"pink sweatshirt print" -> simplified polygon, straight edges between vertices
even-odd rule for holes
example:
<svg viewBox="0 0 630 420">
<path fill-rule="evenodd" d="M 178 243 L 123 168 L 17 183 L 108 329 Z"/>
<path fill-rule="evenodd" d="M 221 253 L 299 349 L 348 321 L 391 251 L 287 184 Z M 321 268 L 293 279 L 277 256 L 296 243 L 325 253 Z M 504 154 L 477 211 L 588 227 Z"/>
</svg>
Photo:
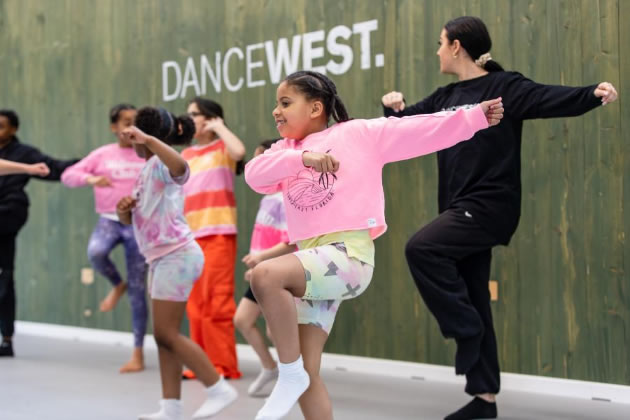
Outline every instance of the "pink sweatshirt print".
<svg viewBox="0 0 630 420">
<path fill-rule="evenodd" d="M 387 229 L 384 213 L 385 205 L 382 181 L 382 169 L 386 163 L 405 160 L 433 153 L 469 139 L 478 131 L 488 127 L 487 119 L 479 105 L 469 109 L 399 118 L 358 119 L 336 124 L 328 129 L 309 135 L 302 140 L 286 139 L 277 142 L 268 150 L 248 163 L 245 169 L 245 179 L 249 186 L 258 193 L 269 194 L 282 191 L 286 208 L 289 238 L 292 243 L 334 232 L 369 229 L 372 239 L 382 235 Z M 322 174 L 304 166 L 301 155 L 306 151 L 323 153 L 328 152 L 340 162 L 340 168 L 336 174 Z"/>
<path fill-rule="evenodd" d="M 136 180 L 145 164 L 145 160 L 137 156 L 133 148 L 123 148 L 116 144 L 109 144 L 96 149 L 79 162 L 65 170 L 61 177 L 61 181 L 68 187 L 79 187 L 87 185 L 87 178 L 91 176 L 104 176 L 111 181 L 112 187 L 94 187 L 95 209 L 97 214 L 116 214 L 116 205 L 122 197 L 131 195 Z"/>
</svg>

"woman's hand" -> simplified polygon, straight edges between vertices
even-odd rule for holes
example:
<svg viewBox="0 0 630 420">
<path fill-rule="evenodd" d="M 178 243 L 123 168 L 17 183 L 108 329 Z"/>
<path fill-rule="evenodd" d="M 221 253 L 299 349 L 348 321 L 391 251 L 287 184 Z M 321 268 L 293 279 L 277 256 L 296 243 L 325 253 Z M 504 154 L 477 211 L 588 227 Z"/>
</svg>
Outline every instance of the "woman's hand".
<svg viewBox="0 0 630 420">
<path fill-rule="evenodd" d="M 601 98 L 602 104 L 603 105 L 614 102 L 618 96 L 617 92 L 615 88 L 611 83 L 607 82 L 603 82 L 598 85 L 594 91 L 594 95 L 599 98 Z"/>
<path fill-rule="evenodd" d="M 481 102 L 480 105 L 483 111 L 486 116 L 489 126 L 494 126 L 498 124 L 503 117 L 504 111 L 502 102 L 502 98 L 497 98 L 492 100 Z"/>
<path fill-rule="evenodd" d="M 390 108 L 397 112 L 399 112 L 405 109 L 404 97 L 402 93 L 394 91 L 385 94 L 382 98 L 382 104 L 386 107 Z"/>
</svg>

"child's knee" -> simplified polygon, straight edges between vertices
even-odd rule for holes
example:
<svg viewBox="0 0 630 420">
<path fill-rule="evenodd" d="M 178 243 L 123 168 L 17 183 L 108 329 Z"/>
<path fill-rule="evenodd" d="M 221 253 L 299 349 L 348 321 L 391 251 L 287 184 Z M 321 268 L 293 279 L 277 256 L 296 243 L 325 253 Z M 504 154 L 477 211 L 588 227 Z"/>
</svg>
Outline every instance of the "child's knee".
<svg viewBox="0 0 630 420">
<path fill-rule="evenodd" d="M 87 253 L 89 261 L 94 265 L 101 263 L 106 259 L 107 259 L 109 254 L 107 249 L 97 244 L 90 244 L 87 249 Z"/>
<path fill-rule="evenodd" d="M 311 382 L 316 381 L 320 379 L 320 362 L 318 361 L 314 361 L 304 360 L 304 368 L 305 370 L 308 374 L 311 380 Z"/>
<path fill-rule="evenodd" d="M 266 262 L 262 262 L 256 266 L 252 271 L 252 276 L 250 282 L 251 287 L 254 294 L 257 298 L 267 289 L 271 286 L 273 286 L 270 276 L 271 271 L 268 264 Z"/>
<path fill-rule="evenodd" d="M 161 347 L 169 351 L 173 351 L 176 339 L 178 333 L 169 331 L 162 331 L 158 329 L 154 331 L 154 338 L 158 347 Z"/>
<path fill-rule="evenodd" d="M 252 326 L 251 322 L 246 317 L 242 315 L 237 312 L 233 318 L 233 322 L 236 328 L 242 333 L 248 331 Z"/>
</svg>

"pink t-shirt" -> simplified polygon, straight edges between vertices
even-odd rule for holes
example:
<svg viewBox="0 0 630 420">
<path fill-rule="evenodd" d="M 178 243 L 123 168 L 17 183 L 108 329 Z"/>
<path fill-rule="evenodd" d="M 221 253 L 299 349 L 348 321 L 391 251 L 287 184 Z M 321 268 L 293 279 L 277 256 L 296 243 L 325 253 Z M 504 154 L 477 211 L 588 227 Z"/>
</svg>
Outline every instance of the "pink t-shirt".
<svg viewBox="0 0 630 420">
<path fill-rule="evenodd" d="M 186 182 L 189 176 L 188 166 L 184 175 L 174 178 L 170 174 L 169 169 L 157 156 L 153 156 L 147 161 L 136 182 L 133 192 L 133 197 L 137 200 L 136 205 L 132 212 L 132 219 L 135 237 L 141 252 L 148 262 L 170 253 L 192 241 L 194 238 L 184 216 L 184 197 L 182 185 Z"/>
<path fill-rule="evenodd" d="M 278 193 L 264 196 L 261 200 L 252 235 L 250 246 L 250 253 L 255 254 L 270 248 L 280 243 L 288 243 L 289 241 L 284 203 L 282 193 Z"/>
<path fill-rule="evenodd" d="M 66 169 L 61 176 L 61 180 L 67 187 L 79 187 L 87 185 L 87 177 L 92 176 L 104 176 L 111 181 L 112 187 L 94 187 L 95 210 L 98 214 L 116 215 L 116 206 L 122 197 L 129 196 L 132 192 L 135 181 L 145 164 L 145 160 L 137 156 L 133 148 L 124 148 L 116 144 L 108 144 L 93 151 L 82 160 Z"/>
<path fill-rule="evenodd" d="M 330 128 L 310 135 L 301 140 L 287 139 L 276 142 L 269 150 L 250 161 L 245 167 L 245 179 L 252 189 L 264 195 L 282 191 L 286 209 L 288 230 L 291 243 L 335 232 L 369 229 L 372 239 L 382 235 L 387 229 L 384 213 L 385 205 L 381 171 L 386 163 L 414 158 L 448 148 L 473 136 L 475 132 L 488 127 L 488 122 L 480 106 L 469 109 L 399 118 L 358 119 L 336 124 Z M 302 158 L 303 151 L 330 152 L 341 164 L 336 174 L 322 174 L 304 166 Z"/>
</svg>

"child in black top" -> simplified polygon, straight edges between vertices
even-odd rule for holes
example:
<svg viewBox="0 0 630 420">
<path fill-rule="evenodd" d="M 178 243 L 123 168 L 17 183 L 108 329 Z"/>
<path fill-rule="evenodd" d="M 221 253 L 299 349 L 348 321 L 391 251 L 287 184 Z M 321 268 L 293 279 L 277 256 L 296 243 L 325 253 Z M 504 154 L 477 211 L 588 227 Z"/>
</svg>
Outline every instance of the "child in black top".
<svg viewBox="0 0 630 420">
<path fill-rule="evenodd" d="M 57 160 L 41 153 L 38 149 L 20 142 L 16 136 L 19 126 L 19 119 L 17 114 L 10 110 L 0 110 L 0 158 L 24 164 L 32 164 L 43 163 L 49 171 L 48 175 L 13 174 L 0 177 L 0 331 L 3 337 L 0 346 L 0 356 L 13 356 L 12 337 L 14 332 L 15 310 L 14 274 L 15 242 L 17 235 L 26 222 L 28 215 L 29 200 L 24 190 L 32 175 L 41 180 L 54 181 L 59 181 L 62 173 L 68 166 L 73 164 L 78 160 Z"/>
</svg>

